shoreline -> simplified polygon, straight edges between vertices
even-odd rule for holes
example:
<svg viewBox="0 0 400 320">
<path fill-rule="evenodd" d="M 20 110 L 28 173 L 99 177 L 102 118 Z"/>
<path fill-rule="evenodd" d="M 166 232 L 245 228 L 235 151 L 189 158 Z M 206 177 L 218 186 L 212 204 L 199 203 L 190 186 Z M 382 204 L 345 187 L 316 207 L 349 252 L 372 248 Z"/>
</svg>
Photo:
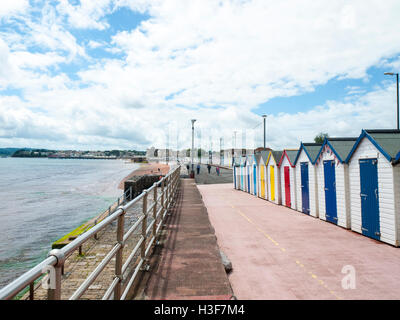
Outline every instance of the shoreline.
<svg viewBox="0 0 400 320">
<path fill-rule="evenodd" d="M 164 175 L 168 173 L 170 169 L 170 166 L 166 164 L 160 163 L 141 163 L 139 167 L 130 173 L 129 175 L 122 179 L 118 186 L 118 189 L 124 189 L 124 182 L 135 176 L 140 176 L 150 174 L 156 174 L 161 173 L 159 174 Z M 160 169 L 160 171 L 157 170 Z"/>
</svg>

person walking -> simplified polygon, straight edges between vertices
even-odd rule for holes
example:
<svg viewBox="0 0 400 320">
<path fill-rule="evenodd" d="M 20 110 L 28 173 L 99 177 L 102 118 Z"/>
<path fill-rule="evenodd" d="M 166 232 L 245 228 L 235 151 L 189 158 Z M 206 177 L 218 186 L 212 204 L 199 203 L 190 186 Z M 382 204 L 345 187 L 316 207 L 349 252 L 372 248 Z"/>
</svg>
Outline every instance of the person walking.
<svg viewBox="0 0 400 320">
<path fill-rule="evenodd" d="M 219 177 L 220 174 L 220 169 L 218 165 L 216 168 L 216 172 Z"/>
<path fill-rule="evenodd" d="M 188 174 L 189 174 L 189 171 L 190 167 L 188 163 L 186 166 Z"/>
<path fill-rule="evenodd" d="M 201 173 L 200 172 L 200 164 L 197 164 L 197 174 Z"/>
<path fill-rule="evenodd" d="M 211 169 L 211 165 L 209 164 L 207 166 L 208 172 L 210 175 Z"/>
</svg>

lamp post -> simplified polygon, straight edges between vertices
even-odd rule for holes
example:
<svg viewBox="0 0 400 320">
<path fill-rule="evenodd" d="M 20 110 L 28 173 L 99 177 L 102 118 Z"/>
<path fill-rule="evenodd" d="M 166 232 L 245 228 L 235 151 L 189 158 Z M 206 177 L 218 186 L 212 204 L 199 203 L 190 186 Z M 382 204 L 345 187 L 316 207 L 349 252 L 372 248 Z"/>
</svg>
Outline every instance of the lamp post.
<svg viewBox="0 0 400 320">
<path fill-rule="evenodd" d="M 397 130 L 399 130 L 399 73 L 387 72 L 386 72 L 383 74 L 392 76 L 396 75 L 397 85 Z"/>
<path fill-rule="evenodd" d="M 194 178 L 194 162 L 193 164 L 194 158 L 193 160 L 194 156 L 194 124 L 196 120 L 197 119 L 193 119 L 191 120 L 192 124 L 192 149 L 191 164 L 191 168 L 192 168 L 190 176 L 192 178 Z"/>
<path fill-rule="evenodd" d="M 265 150 L 266 148 L 266 119 L 267 115 L 263 114 L 265 115 L 262 115 L 263 119 L 264 131 L 264 139 L 263 146 Z"/>
</svg>

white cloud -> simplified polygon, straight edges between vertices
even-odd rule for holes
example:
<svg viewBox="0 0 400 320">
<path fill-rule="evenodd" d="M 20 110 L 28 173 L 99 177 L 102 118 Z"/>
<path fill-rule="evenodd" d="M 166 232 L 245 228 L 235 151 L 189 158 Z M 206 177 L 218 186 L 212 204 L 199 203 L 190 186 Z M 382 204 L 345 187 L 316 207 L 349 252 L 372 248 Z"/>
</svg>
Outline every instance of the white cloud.
<svg viewBox="0 0 400 320">
<path fill-rule="evenodd" d="M 0 10 L 0 18 L 8 17 L 12 15 L 24 12 L 29 8 L 29 0 L 3 0 L 1 1 Z"/>
<path fill-rule="evenodd" d="M 71 4 L 68 0 L 59 0 L 59 4 L 57 5 L 57 9 L 60 14 L 67 16 L 68 21 L 71 27 L 79 29 L 94 29 L 103 30 L 109 27 L 109 25 L 106 21 L 101 19 L 110 11 L 111 0 L 81 0 L 79 4 L 75 5 Z"/>
<path fill-rule="evenodd" d="M 45 143 L 50 146 L 82 146 L 103 149 L 109 146 L 130 148 L 134 143 L 144 148 L 150 145 L 165 146 L 167 134 L 171 145 L 190 146 L 190 118 L 197 118 L 196 129 L 201 130 L 203 144 L 207 144 L 211 134 L 214 146 L 219 146 L 219 137 L 224 137 L 226 147 L 231 144 L 233 131 L 252 128 L 262 120 L 256 114 L 258 105 L 272 98 L 296 95 L 311 91 L 335 77 L 366 79 L 367 68 L 378 65 L 396 66 L 390 58 L 400 53 L 400 22 L 396 15 L 400 8 L 398 1 L 310 1 L 211 1 L 198 0 L 188 1 L 82 1 L 78 6 L 62 0 L 55 7 L 44 5 L 42 18 L 27 20 L 27 33 L 20 37 L 12 33 L 2 34 L 0 41 L 0 73 L 3 65 L 10 70 L 0 84 L 23 90 L 23 100 L 0 99 L 0 114 L 4 128 L 0 142 L 7 138 L 8 143 Z M 363 127 L 393 127 L 394 103 L 393 85 L 384 85 L 367 94 L 357 87 L 347 87 L 348 98 L 343 101 L 331 101 L 307 111 L 290 114 L 279 114 L 274 110 L 265 110 L 276 115 L 268 117 L 268 142 L 273 148 L 296 147 L 300 141 L 311 141 L 318 132 L 325 131 L 332 135 L 357 135 Z M 138 28 L 117 33 L 108 44 L 88 38 L 84 43 L 90 48 L 104 47 L 111 52 L 123 54 L 123 58 L 93 60 L 69 30 L 83 28 L 102 30 L 110 26 L 106 15 L 123 6 L 150 15 L 150 19 L 142 22 Z M 77 74 L 80 80 L 71 80 L 62 70 L 56 75 L 45 72 L 49 67 L 74 61 L 80 57 L 88 62 Z M 260 145 L 263 130 L 260 126 L 246 134 L 247 140 L 255 138 Z M 39 46 L 44 52 L 28 52 L 31 46 Z M 17 103 L 21 106 L 15 110 L 11 107 Z"/>
</svg>

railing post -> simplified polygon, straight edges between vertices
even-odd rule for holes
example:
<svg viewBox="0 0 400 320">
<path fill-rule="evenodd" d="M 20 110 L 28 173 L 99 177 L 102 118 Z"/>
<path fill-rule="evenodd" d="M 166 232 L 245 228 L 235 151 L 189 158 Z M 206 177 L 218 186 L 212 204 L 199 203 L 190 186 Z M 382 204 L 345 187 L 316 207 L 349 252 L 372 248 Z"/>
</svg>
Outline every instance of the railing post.
<svg viewBox="0 0 400 320">
<path fill-rule="evenodd" d="M 165 201 L 165 190 L 164 185 L 165 179 L 163 179 L 161 183 L 161 206 L 162 208 L 161 213 L 161 217 L 165 216 L 164 215 L 165 207 L 164 199 Z"/>
<path fill-rule="evenodd" d="M 120 300 L 120 299 L 122 292 L 122 280 L 123 274 L 122 276 L 123 255 L 123 251 L 124 245 L 123 241 L 124 231 L 124 224 L 125 210 L 121 207 L 118 209 L 122 209 L 122 213 L 118 216 L 117 227 L 117 242 L 122 245 L 121 246 L 117 252 L 116 254 L 115 267 L 115 277 L 120 279 L 119 280 L 114 290 L 114 300 Z"/>
<path fill-rule="evenodd" d="M 31 282 L 29 286 L 29 300 L 34 300 L 34 282 Z"/>
<path fill-rule="evenodd" d="M 154 203 L 153 214 L 154 223 L 153 224 L 153 234 L 154 238 L 156 235 L 157 225 L 156 226 L 157 221 L 157 183 L 155 183 L 154 186 L 154 195 L 153 199 Z"/>
<path fill-rule="evenodd" d="M 61 298 L 61 286 L 62 270 L 65 260 L 65 259 L 64 255 L 60 249 L 54 249 L 49 252 L 48 256 L 52 256 L 56 257 L 57 261 L 56 265 L 54 266 L 54 270 L 50 270 L 50 282 L 48 288 L 47 294 L 48 300 L 60 300 Z"/>
<path fill-rule="evenodd" d="M 146 190 L 143 199 L 143 212 L 144 218 L 142 222 L 142 233 L 143 241 L 141 247 L 141 259 L 144 260 L 146 259 L 145 255 L 147 239 L 146 231 L 147 227 L 147 202 L 148 194 Z"/>
<path fill-rule="evenodd" d="M 165 199 L 166 201 L 165 210 L 168 211 L 169 203 L 169 192 L 170 180 L 170 176 L 167 176 L 166 179 L 166 195 Z"/>
</svg>

